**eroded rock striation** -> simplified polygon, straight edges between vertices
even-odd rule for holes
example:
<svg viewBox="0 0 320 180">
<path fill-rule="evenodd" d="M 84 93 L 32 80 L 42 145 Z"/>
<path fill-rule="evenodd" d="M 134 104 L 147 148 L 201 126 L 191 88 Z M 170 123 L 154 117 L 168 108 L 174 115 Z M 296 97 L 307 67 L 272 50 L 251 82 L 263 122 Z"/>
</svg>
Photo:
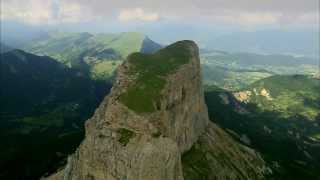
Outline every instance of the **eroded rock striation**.
<svg viewBox="0 0 320 180">
<path fill-rule="evenodd" d="M 179 41 L 151 55 L 136 53 L 129 56 L 127 61 L 122 64 L 119 68 L 116 82 L 110 93 L 104 100 L 96 111 L 92 118 L 86 122 L 86 137 L 74 154 L 69 157 L 67 165 L 57 173 L 49 177 L 49 179 L 102 180 L 172 180 L 195 179 L 262 179 L 266 171 L 265 163 L 256 152 L 239 144 L 209 120 L 202 87 L 202 79 L 200 71 L 198 48 L 193 41 Z"/>
</svg>

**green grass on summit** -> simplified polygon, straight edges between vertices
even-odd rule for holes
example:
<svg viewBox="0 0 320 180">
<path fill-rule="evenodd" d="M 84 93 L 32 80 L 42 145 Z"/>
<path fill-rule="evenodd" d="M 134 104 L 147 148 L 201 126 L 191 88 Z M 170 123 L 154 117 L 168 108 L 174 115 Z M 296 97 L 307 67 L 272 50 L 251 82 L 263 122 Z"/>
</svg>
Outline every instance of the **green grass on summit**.
<svg viewBox="0 0 320 180">
<path fill-rule="evenodd" d="M 137 76 L 135 80 L 127 90 L 126 92 L 121 95 L 120 100 L 123 103 L 129 108 L 139 113 L 147 113 L 152 112 L 156 110 L 156 103 L 160 100 L 161 96 L 161 90 L 165 87 L 166 81 L 166 76 L 178 69 L 182 65 L 189 62 L 190 57 L 190 53 L 189 46 L 190 41 L 180 41 L 165 48 L 155 53 L 156 54 L 149 55 L 138 53 L 134 53 L 129 56 L 128 61 L 134 66 L 130 71 L 130 75 Z"/>
</svg>

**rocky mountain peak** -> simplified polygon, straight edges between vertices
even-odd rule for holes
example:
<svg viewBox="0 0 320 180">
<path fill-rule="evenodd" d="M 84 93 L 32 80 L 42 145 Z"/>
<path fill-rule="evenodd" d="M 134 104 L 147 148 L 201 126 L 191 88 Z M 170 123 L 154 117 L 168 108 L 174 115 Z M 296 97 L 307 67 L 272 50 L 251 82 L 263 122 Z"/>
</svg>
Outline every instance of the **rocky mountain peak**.
<svg viewBox="0 0 320 180">
<path fill-rule="evenodd" d="M 198 47 L 193 41 L 179 41 L 150 55 L 138 53 L 131 54 L 126 61 L 119 68 L 116 82 L 113 87 L 110 94 L 103 101 L 92 118 L 87 121 L 85 139 L 77 150 L 69 159 L 65 168 L 49 178 L 54 179 L 104 179 L 108 180 L 119 179 L 138 180 L 143 179 L 158 180 L 176 180 L 189 179 L 184 175 L 190 172 L 188 163 L 185 168 L 180 157 L 201 144 L 207 152 L 218 150 L 214 153 L 226 154 L 226 161 L 233 165 L 231 169 L 234 173 L 224 172 L 223 168 L 224 164 L 210 164 L 208 168 L 215 171 L 220 169 L 220 173 L 210 175 L 206 174 L 201 177 L 211 179 L 219 177 L 226 178 L 231 177 L 239 178 L 258 177 L 262 177 L 264 162 L 252 151 L 245 153 L 246 150 L 235 142 L 228 151 L 228 143 L 232 142 L 228 136 L 220 132 L 221 130 L 209 121 L 207 110 L 204 99 Z M 251 172 L 255 162 L 261 166 L 256 172 Z M 222 143 L 225 150 L 218 145 L 225 137 L 228 141 Z M 236 153 L 241 154 L 236 159 L 232 159 Z M 240 167 L 247 163 L 251 165 L 245 168 Z M 233 162 L 235 160 L 241 162 Z"/>
<path fill-rule="evenodd" d="M 200 68 L 197 45 L 190 41 L 182 41 L 176 43 L 161 50 L 152 55 L 147 55 L 139 53 L 132 54 L 128 59 L 119 69 L 117 82 L 109 96 L 112 105 L 107 105 L 107 111 L 113 107 L 111 112 L 105 114 L 112 114 L 115 118 L 111 117 L 107 119 L 112 126 L 123 127 L 139 132 L 153 136 L 159 136 L 171 138 L 177 142 L 181 152 L 188 150 L 202 132 L 208 121 L 207 109 L 204 103 L 203 92 L 201 84 Z"/>
</svg>

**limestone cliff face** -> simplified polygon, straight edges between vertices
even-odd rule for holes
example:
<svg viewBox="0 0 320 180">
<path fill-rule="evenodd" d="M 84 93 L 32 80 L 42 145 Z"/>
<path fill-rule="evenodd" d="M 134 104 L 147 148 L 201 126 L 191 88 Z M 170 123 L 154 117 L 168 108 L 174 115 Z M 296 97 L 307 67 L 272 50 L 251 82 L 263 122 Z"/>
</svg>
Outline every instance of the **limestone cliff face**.
<svg viewBox="0 0 320 180">
<path fill-rule="evenodd" d="M 153 84 L 142 84 L 136 88 L 153 89 L 145 86 L 155 86 L 160 88 L 159 93 L 146 92 L 145 98 L 140 98 L 140 102 L 149 101 L 153 107 L 149 112 L 137 111 L 135 105 L 141 104 L 137 102 L 132 106 L 124 103 L 123 97 L 125 93 L 131 90 L 133 86 L 139 84 L 139 79 L 145 71 L 136 69 L 137 65 L 130 61 L 131 55 L 126 62 L 119 67 L 117 80 L 111 92 L 104 100 L 96 111 L 93 117 L 86 122 L 86 137 L 75 153 L 69 157 L 67 166 L 56 174 L 49 177 L 49 179 L 69 179 L 84 180 L 88 179 L 103 180 L 176 180 L 191 179 L 185 176 L 190 172 L 201 179 L 229 178 L 236 179 L 262 178 L 264 163 L 256 154 L 243 149 L 226 134 L 215 136 L 211 134 L 223 131 L 209 121 L 203 93 L 198 50 L 196 44 L 191 41 L 180 41 L 149 56 L 147 58 L 158 60 L 164 57 L 169 60 L 165 66 L 161 65 L 157 68 L 170 68 L 172 62 L 175 67 L 167 71 L 162 71 L 156 80 L 162 83 L 161 85 Z M 207 148 L 218 156 L 220 152 L 228 155 L 222 157 L 224 161 L 206 161 L 211 171 L 204 174 L 184 170 L 193 167 L 188 164 L 184 164 L 181 159 L 183 154 L 188 154 L 200 142 L 208 143 Z M 176 50 L 187 56 L 175 57 L 180 55 L 168 53 Z M 185 58 L 183 62 L 177 65 L 175 60 Z M 224 168 L 226 160 L 231 168 Z M 225 139 L 229 143 L 222 143 Z M 255 167 L 257 163 L 261 168 Z"/>
</svg>

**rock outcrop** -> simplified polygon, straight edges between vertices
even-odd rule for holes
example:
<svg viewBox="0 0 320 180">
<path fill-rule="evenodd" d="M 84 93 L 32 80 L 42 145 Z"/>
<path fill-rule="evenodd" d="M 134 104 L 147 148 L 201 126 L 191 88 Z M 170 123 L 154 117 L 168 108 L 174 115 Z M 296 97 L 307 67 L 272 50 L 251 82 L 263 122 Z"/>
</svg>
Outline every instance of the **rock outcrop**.
<svg viewBox="0 0 320 180">
<path fill-rule="evenodd" d="M 100 180 L 172 180 L 195 179 L 261 179 L 266 171 L 264 161 L 252 150 L 239 144 L 209 120 L 202 87 L 202 79 L 200 71 L 198 48 L 193 41 L 180 41 L 161 50 L 151 55 L 134 54 L 129 56 L 127 61 L 119 67 L 117 80 L 111 92 L 104 100 L 96 111 L 93 117 L 86 122 L 86 137 L 74 154 L 69 157 L 66 167 L 48 178 L 51 179 Z M 201 157 L 200 160 L 196 158 L 193 165 L 193 157 Z"/>
</svg>

